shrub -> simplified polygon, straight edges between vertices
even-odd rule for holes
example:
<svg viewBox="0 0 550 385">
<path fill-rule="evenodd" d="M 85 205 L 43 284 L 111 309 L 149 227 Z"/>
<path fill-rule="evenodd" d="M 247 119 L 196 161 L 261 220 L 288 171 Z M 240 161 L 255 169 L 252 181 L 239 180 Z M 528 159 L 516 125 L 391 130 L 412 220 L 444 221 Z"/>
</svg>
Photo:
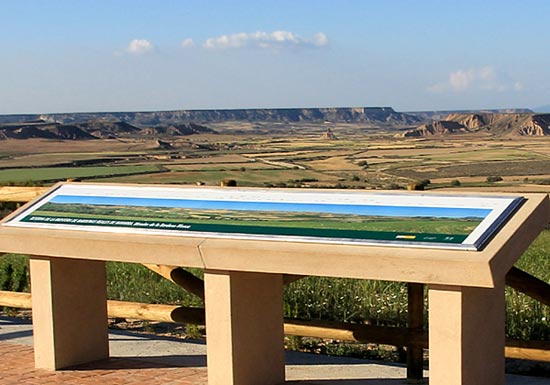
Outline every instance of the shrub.
<svg viewBox="0 0 550 385">
<path fill-rule="evenodd" d="M 410 183 L 407 185 L 407 189 L 411 191 L 421 191 L 425 189 L 425 186 L 421 183 L 416 183 L 412 182 L 414 183 Z"/>
<path fill-rule="evenodd" d="M 9 214 L 11 212 L 17 209 L 18 205 L 14 202 L 0 202 L 0 217 L 2 218 Z"/>
<path fill-rule="evenodd" d="M 230 179 L 225 179 L 221 181 L 221 186 L 224 187 L 236 187 L 237 185 L 237 184 L 236 180 Z"/>
<path fill-rule="evenodd" d="M 300 184 L 303 183 L 314 182 L 318 182 L 318 179 L 314 178 L 301 178 L 303 179 L 298 179 L 288 180 L 288 183 Z"/>
<path fill-rule="evenodd" d="M 451 182 L 451 186 L 455 186 L 456 187 L 461 186 L 461 182 L 457 179 L 456 179 L 452 181 Z"/>
<path fill-rule="evenodd" d="M 403 189 L 403 186 L 400 185 L 396 183 L 392 183 L 386 187 L 388 188 L 386 189 L 395 190 Z"/>
<path fill-rule="evenodd" d="M 334 188 L 339 189 L 346 189 L 350 187 L 347 185 L 341 184 L 343 183 L 338 182 L 334 187 Z"/>
<path fill-rule="evenodd" d="M 500 176 L 489 176 L 486 178 L 487 182 L 488 182 L 492 183 L 501 181 L 504 179 Z"/>
<path fill-rule="evenodd" d="M 5 255 L 0 258 L 0 290 L 22 292 L 24 291 L 29 292 L 29 285 L 28 258 L 20 255 Z"/>
</svg>

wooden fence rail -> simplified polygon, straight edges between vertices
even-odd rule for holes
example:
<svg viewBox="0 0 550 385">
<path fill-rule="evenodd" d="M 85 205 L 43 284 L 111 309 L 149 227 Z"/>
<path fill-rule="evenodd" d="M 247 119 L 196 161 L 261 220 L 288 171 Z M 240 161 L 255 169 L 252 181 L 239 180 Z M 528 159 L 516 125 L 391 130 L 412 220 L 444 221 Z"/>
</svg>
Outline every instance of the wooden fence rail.
<svg viewBox="0 0 550 385">
<path fill-rule="evenodd" d="M 144 266 L 174 283 L 191 293 L 204 300 L 204 281 L 181 267 L 163 265 L 153 264 L 143 264 Z"/>
<path fill-rule="evenodd" d="M 514 267 L 506 274 L 506 285 L 507 285 L 546 305 L 546 306 L 550 306 L 550 285 L 543 281 L 518 268 Z"/>
<path fill-rule="evenodd" d="M 365 343 L 376 343 L 407 347 L 407 378 L 412 379 L 421 379 L 423 366 L 423 349 L 428 348 L 428 335 L 424 328 L 424 286 L 420 284 L 408 284 L 408 327 L 388 327 L 338 322 L 285 319 L 284 330 L 287 335 L 332 339 Z M 204 309 L 160 304 L 148 304 L 118 301 L 107 301 L 109 317 L 137 319 L 153 321 L 197 324 L 204 325 Z M 515 267 L 506 276 L 506 284 L 550 307 L 550 285 Z M 145 264 L 146 267 L 204 300 L 204 284 L 202 280 L 181 267 L 150 264 Z M 550 342 L 507 340 L 506 347 L 506 357 L 550 362 Z M 6 186 L 0 188 L 0 202 L 26 202 L 44 193 L 48 189 L 41 187 L 16 187 Z M 0 291 L 0 306 L 19 308 L 32 308 L 31 294 Z M 284 284 L 289 284 L 303 277 L 292 275 L 284 275 Z"/>
<path fill-rule="evenodd" d="M 397 346 L 406 346 L 410 349 L 422 350 L 428 348 L 428 336 L 426 330 L 403 327 L 390 327 L 327 321 L 285 319 L 284 328 L 285 335 L 320 338 L 363 343 L 376 343 Z M 109 317 L 145 320 L 157 322 L 168 322 L 204 325 L 204 309 L 171 305 L 151 304 L 108 300 L 107 305 Z M 531 341 L 507 340 L 506 347 L 506 357 L 550 362 L 550 342 L 542 341 Z M 0 306 L 29 309 L 32 307 L 31 294 L 6 291 L 0 291 Z M 414 366 L 412 370 L 418 369 Z"/>
</svg>

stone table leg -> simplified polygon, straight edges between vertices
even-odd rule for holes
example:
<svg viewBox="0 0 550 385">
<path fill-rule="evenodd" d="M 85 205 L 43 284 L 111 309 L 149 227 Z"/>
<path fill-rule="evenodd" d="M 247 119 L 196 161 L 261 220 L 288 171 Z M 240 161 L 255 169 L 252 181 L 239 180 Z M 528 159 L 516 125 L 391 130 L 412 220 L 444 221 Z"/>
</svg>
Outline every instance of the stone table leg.
<svg viewBox="0 0 550 385">
<path fill-rule="evenodd" d="M 40 257 L 31 257 L 30 264 L 35 365 L 38 368 L 53 370 L 79 364 L 108 358 L 109 354 L 106 296 L 106 282 L 105 263 L 101 261 Z"/>
<path fill-rule="evenodd" d="M 204 275 L 207 343 L 208 383 L 214 385 L 274 385 L 283 384 L 285 380 L 284 361 L 283 306 L 283 287 L 282 274 L 272 274 L 236 272 L 206 270 Z"/>
<path fill-rule="evenodd" d="M 429 286 L 429 379 L 430 385 L 504 385 L 505 312 L 504 291 L 504 283 L 497 283 L 495 289 L 489 289 L 462 287 Z"/>
</svg>

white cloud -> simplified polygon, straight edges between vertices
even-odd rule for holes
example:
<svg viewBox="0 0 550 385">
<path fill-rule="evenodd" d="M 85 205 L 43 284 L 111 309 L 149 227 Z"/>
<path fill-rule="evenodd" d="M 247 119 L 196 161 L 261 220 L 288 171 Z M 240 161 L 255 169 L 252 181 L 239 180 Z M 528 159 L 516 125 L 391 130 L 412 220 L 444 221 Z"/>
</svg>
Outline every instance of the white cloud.
<svg viewBox="0 0 550 385">
<path fill-rule="evenodd" d="M 515 91 L 519 91 L 523 90 L 524 87 L 522 83 L 518 81 L 515 82 L 513 87 Z"/>
<path fill-rule="evenodd" d="M 447 92 L 453 92 L 458 93 L 473 90 L 482 90 L 502 92 L 510 90 L 519 91 L 524 88 L 521 83 L 516 81 L 511 81 L 507 76 L 500 74 L 491 66 L 476 68 L 472 68 L 465 70 L 461 69 L 450 73 L 446 82 L 439 82 L 428 87 L 429 91 L 438 93 Z"/>
<path fill-rule="evenodd" d="M 461 70 L 454 72 L 449 74 L 448 84 L 453 91 L 463 91 L 470 87 L 471 83 L 475 78 L 475 73 L 471 70 L 466 71 Z"/>
<path fill-rule="evenodd" d="M 493 67 L 487 66 L 482 68 L 477 71 L 478 73 L 479 78 L 485 81 L 492 82 L 496 79 L 496 73 Z"/>
<path fill-rule="evenodd" d="M 307 39 L 300 36 L 292 32 L 286 31 L 278 31 L 268 32 L 258 31 L 251 33 L 246 33 L 242 32 L 229 35 L 223 35 L 207 39 L 203 45 L 207 49 L 255 48 L 266 49 L 274 49 L 308 47 L 320 47 L 328 45 L 328 38 L 324 33 L 320 32 L 316 34 L 311 38 Z"/>
<path fill-rule="evenodd" d="M 325 46 L 329 44 L 328 37 L 322 32 L 318 32 L 313 36 L 312 41 L 313 44 L 320 47 L 321 46 Z"/>
<path fill-rule="evenodd" d="M 180 45 L 181 45 L 182 48 L 189 48 L 194 46 L 195 44 L 193 40 L 194 39 L 189 38 L 185 38 L 187 39 L 182 40 Z"/>
<path fill-rule="evenodd" d="M 141 55 L 146 54 L 153 51 L 155 47 L 154 47 L 153 43 L 148 40 L 144 39 L 133 39 L 129 44 L 125 50 L 126 53 L 136 55 Z"/>
</svg>

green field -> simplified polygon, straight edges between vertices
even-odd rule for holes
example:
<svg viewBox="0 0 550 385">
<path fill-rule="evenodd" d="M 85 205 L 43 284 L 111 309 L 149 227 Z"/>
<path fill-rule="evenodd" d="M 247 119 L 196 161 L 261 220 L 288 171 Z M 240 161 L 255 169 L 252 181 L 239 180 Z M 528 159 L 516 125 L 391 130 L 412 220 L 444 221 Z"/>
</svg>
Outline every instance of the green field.
<svg viewBox="0 0 550 385">
<path fill-rule="evenodd" d="M 223 135 L 199 135 L 186 138 L 170 138 L 171 148 L 161 148 L 155 140 L 144 141 L 127 139 L 123 141 L 109 140 L 61 142 L 44 140 L 0 141 L 0 184 L 48 183 L 73 178 L 106 182 L 193 184 L 219 185 L 223 179 L 234 179 L 239 186 L 350 188 L 381 189 L 405 189 L 408 184 L 428 179 L 435 182 L 426 189 L 452 187 L 447 183 L 441 183 L 440 178 L 459 178 L 465 188 L 472 178 L 495 176 L 514 176 L 513 180 L 506 179 L 507 187 L 517 187 L 517 191 L 543 192 L 549 189 L 536 185 L 535 181 L 549 179 L 548 163 L 550 155 L 548 138 L 508 140 L 501 138 L 473 138 L 466 140 L 459 138 L 424 138 L 403 140 L 383 131 L 369 130 L 363 125 L 335 125 L 332 129 L 339 139 L 327 141 L 320 138 L 327 125 L 298 124 L 290 130 L 283 124 L 275 131 L 237 133 L 232 123 L 224 125 Z M 94 167 L 64 167 L 65 163 L 90 162 Z M 504 183 L 490 184 L 477 183 L 475 187 L 504 187 Z"/>
<path fill-rule="evenodd" d="M 108 166 L 86 167 L 56 167 L 28 168 L 0 170 L 0 184 L 9 184 L 11 183 L 18 184 L 26 182 L 47 182 L 60 181 L 68 179 L 81 178 L 87 179 L 125 175 L 142 174 L 156 173 L 161 171 L 163 167 L 156 165 L 125 165 L 121 166 Z"/>
</svg>

